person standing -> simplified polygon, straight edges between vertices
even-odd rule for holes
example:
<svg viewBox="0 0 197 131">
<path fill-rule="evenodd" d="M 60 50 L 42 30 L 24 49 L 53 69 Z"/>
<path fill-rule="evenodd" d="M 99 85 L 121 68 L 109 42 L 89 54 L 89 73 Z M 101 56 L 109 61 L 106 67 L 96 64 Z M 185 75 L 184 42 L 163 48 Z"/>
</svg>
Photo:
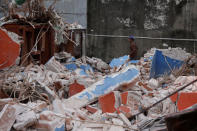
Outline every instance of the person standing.
<svg viewBox="0 0 197 131">
<path fill-rule="evenodd" d="M 135 40 L 134 36 L 130 35 L 132 36 L 129 36 L 130 50 L 130 56 L 129 54 L 130 60 L 135 60 L 137 57 L 138 48 L 135 42 Z"/>
</svg>

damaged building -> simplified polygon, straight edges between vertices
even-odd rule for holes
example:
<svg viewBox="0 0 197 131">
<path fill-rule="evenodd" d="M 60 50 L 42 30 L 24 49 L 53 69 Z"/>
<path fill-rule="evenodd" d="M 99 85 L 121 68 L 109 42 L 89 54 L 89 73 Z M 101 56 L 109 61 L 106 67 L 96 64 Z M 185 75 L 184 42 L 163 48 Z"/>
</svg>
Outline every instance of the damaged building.
<svg viewBox="0 0 197 131">
<path fill-rule="evenodd" d="M 115 0 L 11 0 L 0 0 L 0 131 L 195 131 L 197 127 L 195 115 L 197 111 L 197 57 L 195 47 L 196 41 L 195 37 L 196 5 L 197 1 L 177 0 L 156 0 Z M 133 51 L 134 46 L 132 42 L 136 43 L 136 56 L 134 60 L 129 53 Z"/>
</svg>

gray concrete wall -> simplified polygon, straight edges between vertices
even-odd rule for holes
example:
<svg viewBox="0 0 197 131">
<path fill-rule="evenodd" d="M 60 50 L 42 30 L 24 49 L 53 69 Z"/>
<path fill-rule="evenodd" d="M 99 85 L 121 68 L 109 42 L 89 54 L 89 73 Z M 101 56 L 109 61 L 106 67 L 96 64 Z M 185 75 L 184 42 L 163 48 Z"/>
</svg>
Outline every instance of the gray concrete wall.
<svg viewBox="0 0 197 131">
<path fill-rule="evenodd" d="M 114 35 L 127 36 L 132 35 L 136 36 L 157 37 L 187 38 L 197 38 L 197 0 L 88 0 L 88 34 L 101 34 Z M 129 54 L 129 44 L 127 38 L 116 38 L 100 37 L 88 36 L 88 42 L 86 46 L 87 48 L 86 50 L 88 55 L 98 57 L 108 62 L 113 58 L 128 54 Z M 162 48 L 166 48 L 162 46 L 164 42 L 170 46 L 175 47 L 177 46 L 184 47 L 190 52 L 195 52 L 195 42 L 180 42 L 156 40 L 137 39 L 136 42 L 139 48 L 138 58 L 144 54 L 148 50 L 153 47 Z"/>
<path fill-rule="evenodd" d="M 7 10 L 7 5 L 6 1 L 8 0 L 0 0 L 0 18 L 4 16 L 5 12 L 3 12 Z"/>
</svg>

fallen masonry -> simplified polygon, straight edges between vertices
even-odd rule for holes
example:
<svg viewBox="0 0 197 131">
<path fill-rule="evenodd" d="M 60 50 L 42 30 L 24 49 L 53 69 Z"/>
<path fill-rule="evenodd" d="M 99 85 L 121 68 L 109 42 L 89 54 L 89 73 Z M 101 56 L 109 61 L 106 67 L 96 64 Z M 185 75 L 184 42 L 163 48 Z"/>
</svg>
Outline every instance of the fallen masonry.
<svg viewBox="0 0 197 131">
<path fill-rule="evenodd" d="M 186 56 L 181 65 L 174 65 L 174 68 L 168 69 L 166 73 L 159 72 L 160 74 L 151 78 L 151 68 L 158 68 L 154 65 L 157 55 L 157 49 L 151 49 L 138 62 L 125 62 L 128 61 L 121 58 L 118 64 L 119 58 L 116 58 L 116 68 L 106 64 L 100 64 L 98 67 L 90 62 L 95 63 L 104 63 L 99 59 L 86 57 L 72 60 L 72 61 L 61 63 L 54 56 L 44 65 L 37 65 L 31 64 L 26 67 L 14 66 L 8 69 L 1 70 L 0 103 L 0 126 L 1 130 L 31 130 L 35 129 L 55 131 L 74 130 L 74 131 L 89 130 L 141 130 L 152 129 L 150 130 L 170 129 L 174 125 L 167 125 L 164 119 L 170 119 L 169 115 L 177 112 L 181 112 L 193 107 L 197 103 L 196 99 L 197 95 L 197 83 L 191 84 L 182 90 L 162 101 L 148 110 L 143 111 L 185 85 L 197 79 L 194 71 L 195 66 L 190 66 L 191 61 L 197 58 L 193 55 Z M 176 56 L 163 56 L 172 59 L 176 59 Z M 179 50 L 179 47 L 174 49 L 168 49 L 168 51 Z M 75 68 L 67 65 L 72 63 Z M 72 58 L 69 54 L 67 59 Z M 107 72 L 100 69 L 107 69 Z M 141 112 L 139 115 L 135 115 Z"/>
<path fill-rule="evenodd" d="M 39 4 L 39 8 L 32 7 L 32 12 L 29 12 L 29 17 L 22 16 L 18 14 L 13 14 L 0 20 L 0 99 L 0 131 L 27 131 L 25 130 L 33 131 L 37 130 L 50 131 L 123 131 L 144 131 L 173 130 L 182 129 L 186 130 L 191 128 L 191 123 L 194 130 L 197 128 L 195 123 L 196 119 L 195 115 L 197 110 L 196 106 L 197 102 L 197 56 L 189 53 L 180 48 L 157 49 L 153 48 L 147 52 L 138 60 L 133 60 L 129 61 L 129 56 L 126 55 L 119 58 L 115 58 L 108 64 L 98 58 L 85 56 L 84 54 L 80 56 L 83 52 L 76 52 L 68 49 L 75 47 L 83 46 L 83 27 L 76 23 L 72 24 L 66 24 L 62 19 L 53 9 L 55 2 L 48 9 Z M 27 28 L 31 28 L 31 33 L 29 33 Z M 65 51 L 63 48 L 69 48 Z M 37 0 L 34 0 L 33 5 Z M 24 34 L 21 35 L 21 30 Z M 31 35 L 31 38 L 26 36 Z M 11 31 L 16 33 L 8 32 Z"/>
</svg>

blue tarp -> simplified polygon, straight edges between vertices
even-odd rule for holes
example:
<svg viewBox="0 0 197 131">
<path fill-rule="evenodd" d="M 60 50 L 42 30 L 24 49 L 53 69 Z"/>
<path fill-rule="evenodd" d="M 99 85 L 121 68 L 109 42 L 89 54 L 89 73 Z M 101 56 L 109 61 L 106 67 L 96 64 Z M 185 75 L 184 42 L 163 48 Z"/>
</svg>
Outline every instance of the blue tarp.
<svg viewBox="0 0 197 131">
<path fill-rule="evenodd" d="M 88 76 L 88 74 L 82 69 L 81 68 L 80 75 L 84 76 Z"/>
<path fill-rule="evenodd" d="M 140 61 L 138 60 L 132 60 L 128 62 L 132 64 L 136 64 Z"/>
<path fill-rule="evenodd" d="M 91 66 L 87 64 L 88 65 L 80 65 L 80 68 L 84 70 L 85 71 L 90 70 L 94 71 L 93 70 Z"/>
<path fill-rule="evenodd" d="M 71 64 L 66 64 L 65 67 L 69 70 L 76 70 L 77 69 L 77 65 L 73 63 Z"/>
<path fill-rule="evenodd" d="M 89 75 L 85 72 L 88 70 L 92 70 L 93 71 L 92 67 L 91 66 L 87 64 L 88 65 L 80 65 L 80 68 L 78 68 L 76 64 L 74 63 L 70 63 L 72 64 L 66 64 L 64 65 L 67 69 L 71 71 L 75 71 L 76 69 L 81 69 L 80 74 L 80 75 L 84 75 L 86 76 Z"/>
<path fill-rule="evenodd" d="M 118 67 L 126 63 L 126 62 L 129 58 L 129 56 L 127 55 L 117 58 L 115 58 L 111 61 L 109 65 L 110 65 L 111 68 Z M 135 64 L 139 62 L 139 60 L 132 60 L 127 63 L 128 66 L 128 63 Z"/>
<path fill-rule="evenodd" d="M 156 78 L 161 76 L 165 74 L 169 74 L 171 73 L 171 69 L 173 69 L 181 67 L 183 63 L 184 62 L 179 60 L 173 59 L 171 58 L 163 55 L 162 52 L 163 51 L 160 51 L 156 50 L 153 58 L 152 63 L 150 74 L 150 78 Z"/>
<path fill-rule="evenodd" d="M 128 54 L 127 56 L 125 56 L 127 55 L 123 56 L 119 58 L 115 58 L 111 61 L 109 65 L 110 65 L 111 68 L 117 67 L 123 65 L 129 58 Z"/>
</svg>

